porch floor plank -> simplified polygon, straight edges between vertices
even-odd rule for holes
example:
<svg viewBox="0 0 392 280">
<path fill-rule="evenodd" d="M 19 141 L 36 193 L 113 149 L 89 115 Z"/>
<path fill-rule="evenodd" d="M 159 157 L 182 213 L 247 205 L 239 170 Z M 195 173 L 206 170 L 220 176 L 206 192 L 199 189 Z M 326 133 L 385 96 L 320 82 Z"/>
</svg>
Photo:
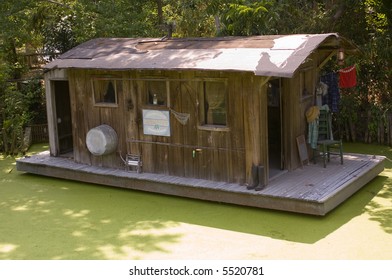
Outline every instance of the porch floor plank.
<svg viewBox="0 0 392 280">
<path fill-rule="evenodd" d="M 294 171 L 285 173 L 275 178 L 261 191 L 248 190 L 245 186 L 234 183 L 218 182 L 202 179 L 186 178 L 161 174 L 138 173 L 124 169 L 118 169 L 99 167 L 76 163 L 72 159 L 59 157 L 51 157 L 47 151 L 39 154 L 17 160 L 17 169 L 24 172 L 66 179 L 145 191 L 234 204 L 317 215 L 325 215 L 344 201 L 378 175 L 384 169 L 384 157 L 367 155 L 351 154 L 344 154 L 344 162 L 342 166 L 338 160 L 332 158 L 325 169 L 321 162 L 314 164 L 312 163 Z"/>
</svg>

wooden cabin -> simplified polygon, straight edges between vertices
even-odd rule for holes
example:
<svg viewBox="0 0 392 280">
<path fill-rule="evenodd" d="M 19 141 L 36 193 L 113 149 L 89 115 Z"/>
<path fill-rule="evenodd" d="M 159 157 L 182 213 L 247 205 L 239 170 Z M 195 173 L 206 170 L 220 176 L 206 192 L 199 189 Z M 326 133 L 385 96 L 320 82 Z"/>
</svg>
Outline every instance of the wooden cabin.
<svg viewBox="0 0 392 280">
<path fill-rule="evenodd" d="M 338 50 L 355 51 L 355 47 L 337 34 L 286 35 L 243 37 L 164 39 L 144 39 L 104 38 L 88 41 L 67 52 L 46 66 L 45 81 L 46 87 L 50 152 L 52 157 L 71 156 L 75 162 L 99 167 L 124 168 L 126 155 L 133 155 L 140 164 L 142 172 L 241 184 L 253 184 L 252 166 L 260 167 L 256 178 L 262 185 L 267 185 L 270 178 L 283 171 L 293 171 L 301 166 L 296 138 L 307 133 L 306 110 L 315 103 L 315 92 L 321 69 L 328 60 L 335 59 Z"/>
<path fill-rule="evenodd" d="M 332 34 L 310 34 L 243 37 L 170 39 L 94 39 L 78 46 L 46 65 L 45 77 L 50 151 L 18 159 L 16 165 L 19 171 L 91 183 L 212 201 L 318 215 L 324 215 L 342 203 L 380 173 L 384 167 L 384 157 L 344 153 L 344 164 L 339 160 L 331 160 L 325 168 L 322 163 L 302 165 L 309 148 L 305 140 L 308 128 L 306 112 L 318 102 L 316 94 L 323 66 L 331 59 L 337 60 L 337 54 L 356 52 L 356 48 L 342 37 Z M 302 144 L 298 146 L 298 139 L 302 139 Z"/>
</svg>

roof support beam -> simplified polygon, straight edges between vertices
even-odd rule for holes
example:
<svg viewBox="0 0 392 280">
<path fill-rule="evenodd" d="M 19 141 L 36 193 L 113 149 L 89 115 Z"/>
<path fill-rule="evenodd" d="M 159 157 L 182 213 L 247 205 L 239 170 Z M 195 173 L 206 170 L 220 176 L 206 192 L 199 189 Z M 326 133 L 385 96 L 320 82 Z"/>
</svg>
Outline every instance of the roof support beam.
<svg viewBox="0 0 392 280">
<path fill-rule="evenodd" d="M 318 65 L 318 68 L 319 70 L 323 68 L 324 66 L 331 58 L 331 56 L 332 58 L 335 54 L 336 56 L 337 50 L 332 50 L 334 51 L 331 51 L 329 55 Z"/>
</svg>

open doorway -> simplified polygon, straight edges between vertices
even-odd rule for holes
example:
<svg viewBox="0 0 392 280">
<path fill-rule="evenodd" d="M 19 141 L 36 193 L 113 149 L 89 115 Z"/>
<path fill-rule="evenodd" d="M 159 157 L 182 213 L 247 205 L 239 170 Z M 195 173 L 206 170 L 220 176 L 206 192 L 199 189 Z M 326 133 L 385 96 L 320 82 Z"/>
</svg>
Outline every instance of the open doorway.
<svg viewBox="0 0 392 280">
<path fill-rule="evenodd" d="M 282 126 L 281 93 L 281 79 L 273 79 L 269 81 L 268 86 L 267 92 L 268 96 L 268 141 L 269 145 L 268 149 L 269 153 L 269 180 L 277 176 L 281 173 L 283 169 L 282 144 Z"/>
<path fill-rule="evenodd" d="M 54 90 L 55 96 L 56 116 L 57 128 L 57 133 L 58 149 L 59 155 L 65 155 L 71 153 L 73 150 L 72 122 L 71 113 L 70 98 L 69 89 L 69 85 L 68 81 L 53 81 Z"/>
</svg>

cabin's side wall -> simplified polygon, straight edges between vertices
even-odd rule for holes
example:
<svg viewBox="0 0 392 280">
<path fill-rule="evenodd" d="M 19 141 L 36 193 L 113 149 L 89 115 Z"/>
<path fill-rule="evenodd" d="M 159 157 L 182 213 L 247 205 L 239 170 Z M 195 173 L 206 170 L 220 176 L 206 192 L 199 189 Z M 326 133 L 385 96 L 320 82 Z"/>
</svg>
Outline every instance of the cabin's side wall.
<svg viewBox="0 0 392 280">
<path fill-rule="evenodd" d="M 285 168 L 290 171 L 299 168 L 301 164 L 296 140 L 298 136 L 304 135 L 307 140 L 308 129 L 308 125 L 306 121 L 306 113 L 307 109 L 315 104 L 315 94 L 317 83 L 319 76 L 317 65 L 317 59 L 313 58 L 304 63 L 291 79 L 282 79 L 282 89 L 283 123 L 283 129 Z M 312 157 L 311 151 L 308 146 L 309 159 Z"/>
<path fill-rule="evenodd" d="M 124 167 L 119 154 L 125 155 L 127 153 L 138 154 L 142 156 L 144 172 L 173 175 L 190 178 L 199 178 L 217 181 L 234 182 L 242 184 L 250 181 L 252 164 L 265 166 L 264 182 L 267 183 L 268 142 L 267 127 L 267 101 L 265 77 L 256 77 L 251 73 L 200 71 L 125 71 L 112 72 L 72 69 L 69 75 L 74 138 L 74 159 L 78 162 L 92 165 L 112 167 Z M 224 81 L 227 91 L 227 127 L 205 127 L 200 123 L 202 80 L 213 81 Z M 119 143 L 116 152 L 105 156 L 93 156 L 86 147 L 86 136 L 89 130 L 102 124 L 107 124 L 114 128 L 118 135 Z M 111 77 L 121 80 L 121 89 L 118 93 L 118 104 L 114 107 L 100 107 L 94 106 L 93 93 L 91 81 L 93 77 Z M 143 109 L 169 111 L 170 119 L 170 136 L 146 135 L 143 129 Z M 149 82 L 158 80 L 166 82 L 166 105 L 158 106 L 149 104 L 146 88 Z M 175 112 L 190 114 L 187 124 L 182 124 L 176 119 Z"/>
<path fill-rule="evenodd" d="M 285 169 L 292 170 L 299 168 L 301 165 L 297 144 L 297 137 L 303 135 L 304 135 L 307 140 L 308 129 L 308 125 L 306 121 L 306 113 L 307 109 L 315 104 L 315 95 L 318 77 L 317 60 L 315 59 L 310 59 L 302 65 L 292 78 L 288 79 L 283 79 L 282 85 L 283 105 L 283 130 L 285 166 Z M 312 155 L 308 147 L 309 159 Z"/>
</svg>

